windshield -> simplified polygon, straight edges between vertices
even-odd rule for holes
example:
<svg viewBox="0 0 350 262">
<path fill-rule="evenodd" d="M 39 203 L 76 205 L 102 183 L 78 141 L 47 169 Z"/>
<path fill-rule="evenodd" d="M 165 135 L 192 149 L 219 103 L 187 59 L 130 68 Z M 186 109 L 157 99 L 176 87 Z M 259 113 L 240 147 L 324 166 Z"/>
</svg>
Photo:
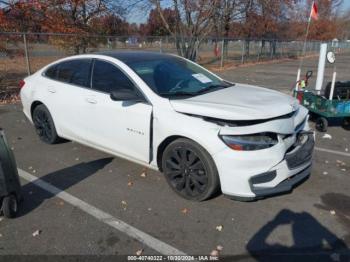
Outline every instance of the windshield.
<svg viewBox="0 0 350 262">
<path fill-rule="evenodd" d="M 152 60 L 138 61 L 129 62 L 128 66 L 132 68 L 148 85 L 151 89 L 159 95 L 164 97 L 193 96 L 201 94 L 230 86 L 233 85 L 221 80 L 217 77 L 209 73 L 205 70 L 198 66 L 181 58 L 169 56 Z"/>
</svg>

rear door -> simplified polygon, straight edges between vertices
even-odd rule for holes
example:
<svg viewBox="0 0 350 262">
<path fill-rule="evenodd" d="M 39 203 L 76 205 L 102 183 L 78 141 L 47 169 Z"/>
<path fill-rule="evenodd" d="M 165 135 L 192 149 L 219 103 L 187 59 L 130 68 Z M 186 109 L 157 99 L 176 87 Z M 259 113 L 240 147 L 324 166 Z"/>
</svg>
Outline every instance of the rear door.
<svg viewBox="0 0 350 262">
<path fill-rule="evenodd" d="M 85 97 L 91 90 L 90 86 L 91 76 L 92 59 L 73 59 L 59 63 L 46 71 L 45 75 L 48 79 L 46 80 L 45 87 L 47 95 L 47 99 L 46 103 L 53 117 L 59 135 L 75 140 L 85 140 L 90 135 L 84 126 L 84 115 L 86 103 Z"/>
</svg>

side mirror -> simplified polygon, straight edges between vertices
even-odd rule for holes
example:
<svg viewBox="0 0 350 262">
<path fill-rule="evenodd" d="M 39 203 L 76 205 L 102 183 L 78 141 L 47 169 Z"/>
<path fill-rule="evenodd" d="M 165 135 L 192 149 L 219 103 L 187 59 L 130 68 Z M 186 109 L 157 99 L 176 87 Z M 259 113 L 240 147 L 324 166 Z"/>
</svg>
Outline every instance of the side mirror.
<svg viewBox="0 0 350 262">
<path fill-rule="evenodd" d="M 110 97 L 113 101 L 130 101 L 139 102 L 144 101 L 144 98 L 142 97 L 136 92 L 132 90 L 128 89 L 120 89 L 111 92 Z"/>
<path fill-rule="evenodd" d="M 314 71 L 310 70 L 308 71 L 307 71 L 306 75 L 306 79 L 308 79 L 312 77 L 313 73 L 313 72 Z"/>
</svg>

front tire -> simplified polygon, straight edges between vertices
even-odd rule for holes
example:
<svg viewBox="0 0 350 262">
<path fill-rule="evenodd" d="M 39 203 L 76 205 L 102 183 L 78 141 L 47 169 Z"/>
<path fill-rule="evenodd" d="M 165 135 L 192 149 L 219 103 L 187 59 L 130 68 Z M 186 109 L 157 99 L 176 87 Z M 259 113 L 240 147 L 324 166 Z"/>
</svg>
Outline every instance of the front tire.
<svg viewBox="0 0 350 262">
<path fill-rule="evenodd" d="M 41 104 L 36 107 L 35 108 L 33 112 L 33 122 L 37 133 L 41 141 L 42 141 L 48 144 L 55 144 L 61 141 L 61 139 L 57 134 L 55 126 L 53 120 L 49 111 L 45 105 Z"/>
<path fill-rule="evenodd" d="M 194 201 L 202 201 L 209 198 L 219 190 L 219 178 L 216 166 L 212 158 L 206 150 L 198 144 L 188 139 L 181 138 L 174 141 L 167 146 L 163 154 L 162 161 L 162 166 L 164 174 L 168 183 L 173 190 L 183 198 Z"/>
</svg>

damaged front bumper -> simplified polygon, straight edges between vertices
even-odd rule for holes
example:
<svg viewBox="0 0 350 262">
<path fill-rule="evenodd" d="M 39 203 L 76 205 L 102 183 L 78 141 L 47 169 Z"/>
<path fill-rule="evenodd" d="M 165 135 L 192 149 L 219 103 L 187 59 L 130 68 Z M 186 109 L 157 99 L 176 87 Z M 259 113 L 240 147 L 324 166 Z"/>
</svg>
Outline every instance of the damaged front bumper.
<svg viewBox="0 0 350 262">
<path fill-rule="evenodd" d="M 285 155 L 284 161 L 272 171 L 252 177 L 249 181 L 250 185 L 252 191 L 255 195 L 254 199 L 259 199 L 263 198 L 267 196 L 271 196 L 283 193 L 291 192 L 293 188 L 307 180 L 311 173 L 311 168 L 312 154 L 314 147 L 314 138 L 312 134 L 309 134 L 305 143 L 297 146 L 290 152 Z M 273 180 L 281 171 L 289 175 L 286 179 L 281 182 L 274 187 L 268 187 L 263 185 Z"/>
<path fill-rule="evenodd" d="M 258 124 L 258 125 L 246 127 L 232 128 L 226 127 L 221 130 L 220 134 L 239 134 L 264 131 L 275 132 L 279 134 L 279 141 L 277 145 L 267 149 L 252 151 L 237 151 L 227 148 L 220 152 L 214 155 L 214 161 L 216 162 L 220 176 L 221 187 L 223 194 L 238 200 L 248 201 L 288 192 L 305 180 L 309 177 L 311 171 L 312 157 L 314 146 L 314 134 L 309 131 L 309 127 L 307 121 L 307 110 L 300 111 L 288 119 L 280 119 Z"/>
</svg>

